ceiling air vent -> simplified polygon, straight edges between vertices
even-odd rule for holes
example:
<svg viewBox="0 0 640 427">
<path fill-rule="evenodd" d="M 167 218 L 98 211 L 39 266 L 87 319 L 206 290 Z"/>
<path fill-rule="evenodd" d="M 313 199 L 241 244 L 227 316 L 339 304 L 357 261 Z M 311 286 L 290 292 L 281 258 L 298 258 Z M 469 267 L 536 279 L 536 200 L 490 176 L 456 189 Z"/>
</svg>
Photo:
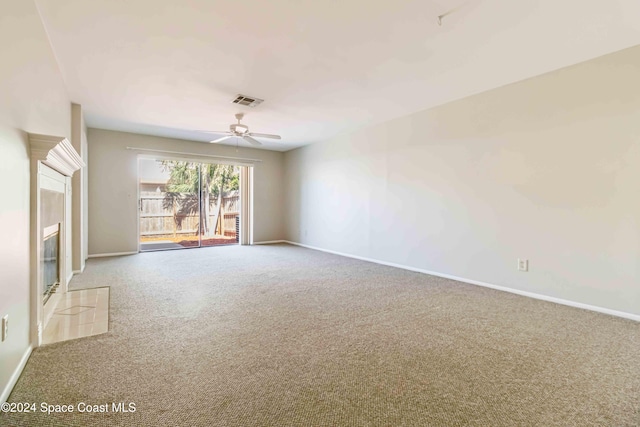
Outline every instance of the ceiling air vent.
<svg viewBox="0 0 640 427">
<path fill-rule="evenodd" d="M 239 95 L 231 102 L 237 104 L 251 107 L 255 107 L 264 101 L 264 100 L 253 97 L 251 97 L 243 95 Z"/>
</svg>

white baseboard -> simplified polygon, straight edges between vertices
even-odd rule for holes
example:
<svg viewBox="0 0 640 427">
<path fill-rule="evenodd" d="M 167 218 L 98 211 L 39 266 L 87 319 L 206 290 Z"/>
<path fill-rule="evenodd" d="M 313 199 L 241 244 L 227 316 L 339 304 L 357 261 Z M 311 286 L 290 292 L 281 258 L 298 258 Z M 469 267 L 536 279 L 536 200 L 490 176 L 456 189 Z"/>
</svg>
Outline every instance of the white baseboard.
<svg viewBox="0 0 640 427">
<path fill-rule="evenodd" d="M 74 270 L 73 273 L 75 275 L 83 273 L 85 269 L 86 265 L 86 263 L 83 263 L 82 268 L 79 270 Z"/>
<path fill-rule="evenodd" d="M 267 241 L 253 242 L 253 245 L 263 245 L 272 244 L 285 243 L 289 243 L 288 241 L 284 240 L 270 240 L 272 241 Z"/>
<path fill-rule="evenodd" d="M 66 280 L 66 285 L 68 286 L 72 278 L 73 278 L 74 272 L 72 271 L 68 276 Z"/>
<path fill-rule="evenodd" d="M 88 258 L 94 258 L 109 257 L 120 256 L 133 255 L 138 254 L 137 250 L 132 252 L 122 252 L 110 253 L 94 254 L 88 255 Z"/>
<path fill-rule="evenodd" d="M 23 370 L 29 358 L 32 351 L 32 346 L 29 346 L 26 350 L 23 356 L 11 377 L 10 377 L 9 381 L 5 386 L 0 397 L 0 404 L 6 402 L 9 397 Z"/>
<path fill-rule="evenodd" d="M 492 284 L 442 273 L 416 268 L 400 264 L 392 263 L 379 260 L 325 249 L 291 241 L 282 241 L 290 244 L 324 252 L 392 267 L 421 273 L 449 279 L 511 293 L 536 299 L 588 310 L 640 322 L 640 315 L 614 310 L 606 308 L 563 299 L 535 293 Z"/>
</svg>

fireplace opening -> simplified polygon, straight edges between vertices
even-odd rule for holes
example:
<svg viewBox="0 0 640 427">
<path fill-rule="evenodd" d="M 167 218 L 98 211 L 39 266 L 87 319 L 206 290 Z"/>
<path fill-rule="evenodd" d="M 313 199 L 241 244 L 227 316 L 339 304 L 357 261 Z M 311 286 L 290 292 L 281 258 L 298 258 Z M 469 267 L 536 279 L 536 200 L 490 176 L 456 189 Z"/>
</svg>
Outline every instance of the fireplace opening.
<svg viewBox="0 0 640 427">
<path fill-rule="evenodd" d="M 43 277 L 42 290 L 45 304 L 50 296 L 56 289 L 60 282 L 60 270 L 59 266 L 60 262 L 60 223 L 45 228 L 43 235 L 43 254 L 42 258 L 43 262 Z"/>
</svg>

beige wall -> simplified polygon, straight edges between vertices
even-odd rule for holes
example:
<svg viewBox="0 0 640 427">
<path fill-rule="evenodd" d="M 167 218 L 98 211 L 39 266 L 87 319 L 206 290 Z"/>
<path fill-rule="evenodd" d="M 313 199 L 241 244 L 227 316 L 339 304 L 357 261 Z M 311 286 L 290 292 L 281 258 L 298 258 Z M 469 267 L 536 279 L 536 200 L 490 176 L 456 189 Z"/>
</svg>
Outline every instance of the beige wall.
<svg viewBox="0 0 640 427">
<path fill-rule="evenodd" d="M 33 1 L 9 0 L 3 2 L 0 17 L 0 51 L 2 55 L 2 65 L 0 69 L 0 180 L 3 184 L 3 195 L 0 204 L 0 224 L 2 224 L 4 245 L 0 245 L 0 317 L 9 314 L 9 330 L 8 339 L 0 344 L 0 394 L 6 389 L 29 345 L 29 300 L 30 278 L 29 262 L 30 216 L 30 168 L 27 132 L 70 137 L 70 101 Z"/>
<path fill-rule="evenodd" d="M 371 127 L 321 143 L 285 153 L 287 196 L 287 239 L 321 248 L 359 256 L 638 315 L 640 309 L 640 92 L 636 89 L 640 72 L 640 46 Z M 524 273 L 516 270 L 517 258 L 529 259 L 531 271 Z"/>
<path fill-rule="evenodd" d="M 263 160 L 255 164 L 254 175 L 254 242 L 282 239 L 284 235 L 283 203 L 283 153 L 242 147 L 226 146 L 95 129 L 90 128 L 88 132 L 89 152 L 89 255 L 138 251 L 137 174 L 139 152 L 125 149 L 131 147 L 212 155 L 258 159 Z"/>
</svg>

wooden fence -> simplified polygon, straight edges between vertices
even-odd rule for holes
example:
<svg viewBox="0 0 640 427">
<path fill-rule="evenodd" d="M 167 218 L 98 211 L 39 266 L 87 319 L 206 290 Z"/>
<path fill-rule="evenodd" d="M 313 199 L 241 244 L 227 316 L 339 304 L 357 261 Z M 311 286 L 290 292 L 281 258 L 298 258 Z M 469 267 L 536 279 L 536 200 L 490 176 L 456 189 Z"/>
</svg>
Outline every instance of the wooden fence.
<svg viewBox="0 0 640 427">
<path fill-rule="evenodd" d="M 216 230 L 219 230 L 221 235 L 233 237 L 237 237 L 236 222 L 239 215 L 240 208 L 239 207 L 239 196 L 232 196 L 230 197 L 223 198 L 221 206 L 221 214 L 219 218 L 219 225 L 217 225 Z"/>
<path fill-rule="evenodd" d="M 165 209 L 164 202 L 165 192 L 141 192 L 140 199 L 140 237 L 158 237 L 163 236 L 172 237 L 197 235 L 200 225 L 200 215 L 197 209 L 195 213 L 188 215 L 179 213 L 177 203 Z M 213 198 L 209 211 L 209 219 L 208 223 L 215 227 L 215 234 L 232 237 L 236 237 L 236 219 L 239 215 L 239 196 L 223 197 L 217 223 L 212 224 L 216 216 L 216 200 Z M 181 203 L 192 203 L 197 206 L 199 196 L 191 194 L 180 194 Z"/>
</svg>

